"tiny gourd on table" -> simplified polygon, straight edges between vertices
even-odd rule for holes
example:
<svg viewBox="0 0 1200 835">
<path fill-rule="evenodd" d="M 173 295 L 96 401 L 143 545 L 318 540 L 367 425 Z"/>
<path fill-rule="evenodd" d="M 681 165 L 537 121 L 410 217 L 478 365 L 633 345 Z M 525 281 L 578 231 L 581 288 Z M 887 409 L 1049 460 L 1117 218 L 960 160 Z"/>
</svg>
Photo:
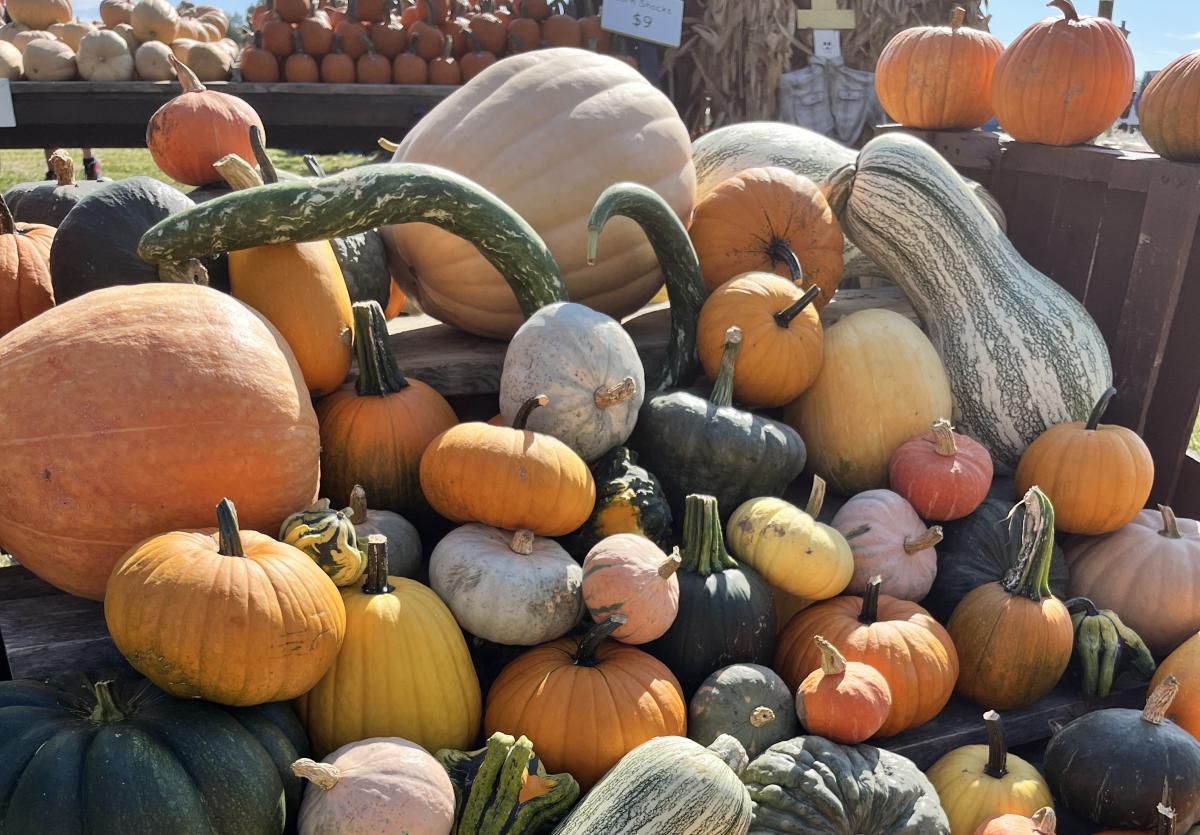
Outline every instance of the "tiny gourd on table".
<svg viewBox="0 0 1200 835">
<path fill-rule="evenodd" d="M 1007 814 L 1031 815 L 1053 803 L 1049 787 L 1035 768 L 1024 760 L 1008 752 L 1001 717 L 994 711 L 988 711 L 983 717 L 988 743 L 963 746 L 943 755 L 925 774 L 936 789 L 951 826 L 951 832 L 972 835 L 983 824 L 994 817 Z"/>
<path fill-rule="evenodd" d="M 362 586 L 345 587 L 340 591 L 346 610 L 346 639 L 327 675 L 294 703 L 318 757 L 351 742 L 377 736 L 399 736 L 430 750 L 465 747 L 477 738 L 480 720 L 482 694 L 463 634 L 451 613 L 433 591 L 416 581 L 387 575 L 386 538 L 372 534 L 367 543 L 367 566 Z"/>
<path fill-rule="evenodd" d="M 54 301 L 49 262 L 55 230 L 52 226 L 33 223 L 16 223 L 4 199 L 0 199 L 0 282 L 0 337 L 24 322 L 53 307 Z"/>
<path fill-rule="evenodd" d="M 993 466 L 990 455 L 984 447 L 972 439 L 954 432 L 948 419 L 940 418 L 933 422 L 931 432 L 916 437 L 900 445 L 889 460 L 889 487 L 908 501 L 922 518 L 937 522 L 949 521 L 962 518 L 973 512 L 986 498 L 993 479 Z"/>
<path fill-rule="evenodd" d="M 854 574 L 846 588 L 847 593 L 862 594 L 872 576 L 881 575 L 887 578 L 888 588 L 894 597 L 919 602 L 926 596 L 935 578 L 937 563 L 936 547 L 944 536 L 940 526 L 927 527 L 910 504 L 898 494 L 888 490 L 879 489 L 866 491 L 850 498 L 836 513 L 830 524 L 844 536 L 854 557 Z"/>
<path fill-rule="evenodd" d="M 280 527 L 279 540 L 301 551 L 320 567 L 339 588 L 355 584 L 361 579 L 365 566 L 365 540 L 359 543 L 350 508 L 339 510 L 332 508 L 328 499 L 320 499 L 313 505 L 286 518 Z"/>
<path fill-rule="evenodd" d="M 318 762 L 303 757 L 292 764 L 292 772 L 309 781 L 299 810 L 298 835 L 324 835 L 349 829 L 355 831 L 403 832 L 409 835 L 449 835 L 454 825 L 455 798 L 453 787 L 443 766 L 421 747 L 403 738 L 366 738 L 342 746 Z"/>
<path fill-rule="evenodd" d="M 24 183 L 13 186 L 4 193 L 4 202 L 8 205 L 15 220 L 26 223 L 42 224 L 57 227 L 81 198 L 100 188 L 108 179 L 76 181 L 73 160 L 63 149 L 56 149 L 49 157 L 48 164 L 54 176 L 53 180 Z"/>
<path fill-rule="evenodd" d="M 419 573 L 423 560 L 423 548 L 417 528 L 404 517 L 390 511 L 368 508 L 366 491 L 357 483 L 351 490 L 349 508 L 351 512 L 350 520 L 355 528 L 357 542 L 366 543 L 371 534 L 383 535 L 387 541 L 389 566 L 388 573 L 393 576 L 412 578 Z"/>
<path fill-rule="evenodd" d="M 563 818 L 579 798 L 580 786 L 569 773 L 549 774 L 526 736 L 516 737 L 497 731 L 489 737 L 484 748 L 476 751 L 440 750 L 434 755 L 448 773 L 454 790 L 456 809 L 456 831 L 462 835 L 538 835 Z"/>
<path fill-rule="evenodd" d="M 768 665 L 774 651 L 776 634 L 775 605 L 769 586 L 753 568 L 741 565 L 726 551 L 717 500 L 711 496 L 692 494 L 686 500 L 681 549 L 682 563 L 677 574 L 679 585 L 679 613 L 665 634 L 646 648 L 678 676 L 684 693 L 690 697 L 711 672 L 730 664 L 746 662 Z"/>
<path fill-rule="evenodd" d="M 226 705 L 245 706 L 295 698 L 310 689 L 329 669 L 341 647 L 346 628 L 346 612 L 334 585 L 308 557 L 291 546 L 254 531 L 240 530 L 234 505 L 226 498 L 216 508 L 217 529 L 171 532 L 143 541 L 115 566 L 105 594 L 105 621 L 115 644 L 129 664 L 172 695 L 184 698 L 200 698 Z"/>
<path fill-rule="evenodd" d="M 530 646 L 560 638 L 578 623 L 583 609 L 581 587 L 585 570 L 551 538 L 537 537 L 527 530 L 505 531 L 472 522 L 452 530 L 433 548 L 429 568 L 429 583 L 468 633 L 498 644 Z"/>
<path fill-rule="evenodd" d="M 891 710 L 892 698 L 887 680 L 873 667 L 868 664 L 847 661 L 837 648 L 819 634 L 812 639 L 821 652 L 821 666 L 807 675 L 796 690 L 795 709 L 797 717 L 807 731 L 841 744 L 859 744 L 877 733 L 886 721 Z"/>
<path fill-rule="evenodd" d="M 794 696 L 784 681 L 768 667 L 755 664 L 733 664 L 715 671 L 706 679 L 690 700 L 688 719 L 688 736 L 702 745 L 710 745 L 722 734 L 728 734 L 737 740 L 752 758 L 776 743 L 793 737 L 797 731 Z"/>
<path fill-rule="evenodd" d="M 583 562 L 582 594 L 584 603 L 595 622 L 600 622 L 613 615 L 621 615 L 626 620 L 611 634 L 614 639 L 630 644 L 643 644 L 661 637 L 672 625 L 679 611 L 679 581 L 676 575 L 682 561 L 677 548 L 669 556 L 650 540 L 638 535 L 625 533 L 609 536 L 597 543 L 588 553 Z"/>
<path fill-rule="evenodd" d="M 316 405 L 322 440 L 321 479 L 323 493 L 342 505 L 351 503 L 354 485 L 362 485 L 376 508 L 397 513 L 421 514 L 429 509 L 420 486 L 420 459 L 433 438 L 457 424 L 457 417 L 446 399 L 424 382 L 402 375 L 390 346 L 384 313 L 375 301 L 354 303 L 353 308 L 357 378 L 320 399 Z M 391 560 L 402 556 L 389 550 Z"/>
<path fill-rule="evenodd" d="M 578 559 L 582 559 L 601 539 L 621 533 L 637 534 L 650 540 L 661 548 L 670 547 L 672 514 L 658 479 L 638 463 L 637 452 L 621 445 L 612 449 L 590 466 L 596 488 L 596 501 L 591 514 L 568 544 L 568 550 Z"/>
</svg>

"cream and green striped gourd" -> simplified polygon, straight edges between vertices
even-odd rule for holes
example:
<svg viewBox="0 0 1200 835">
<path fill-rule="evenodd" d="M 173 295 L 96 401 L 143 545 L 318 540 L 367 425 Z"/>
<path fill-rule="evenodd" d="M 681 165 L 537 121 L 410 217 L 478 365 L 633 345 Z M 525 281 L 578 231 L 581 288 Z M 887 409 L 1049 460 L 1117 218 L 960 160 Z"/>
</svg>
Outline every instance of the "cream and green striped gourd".
<svg viewBox="0 0 1200 835">
<path fill-rule="evenodd" d="M 860 153 L 855 167 L 838 173 L 830 182 L 830 199 L 849 238 L 886 270 L 912 303 L 946 368 L 954 401 L 954 418 L 958 430 L 980 441 L 992 454 L 998 473 L 1012 473 L 1028 443 L 1054 424 L 1086 419 L 1099 396 L 1111 385 L 1112 373 L 1108 350 L 1098 327 L 1080 303 L 1063 288 L 1025 262 L 958 173 L 929 145 L 908 135 L 890 134 L 873 139 Z"/>
</svg>

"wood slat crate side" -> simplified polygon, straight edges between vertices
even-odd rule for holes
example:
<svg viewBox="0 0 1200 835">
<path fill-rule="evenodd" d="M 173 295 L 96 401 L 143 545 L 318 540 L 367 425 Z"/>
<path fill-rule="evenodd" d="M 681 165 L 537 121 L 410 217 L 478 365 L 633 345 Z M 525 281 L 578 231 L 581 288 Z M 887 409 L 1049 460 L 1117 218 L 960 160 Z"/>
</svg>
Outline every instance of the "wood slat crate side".
<svg viewBox="0 0 1200 835">
<path fill-rule="evenodd" d="M 1180 518 L 1200 519 L 1200 456 L 1189 449 L 1183 457 L 1174 490 L 1170 498 L 1170 504 Z"/>
<path fill-rule="evenodd" d="M 1146 201 L 1146 192 L 1110 187 L 1107 193 L 1085 299 L 1085 306 L 1096 322 L 1110 348 L 1115 344 L 1123 305 L 1126 298 Z M 1120 169 L 1127 166 L 1119 163 L 1114 166 L 1114 176 L 1119 176 Z"/>
</svg>

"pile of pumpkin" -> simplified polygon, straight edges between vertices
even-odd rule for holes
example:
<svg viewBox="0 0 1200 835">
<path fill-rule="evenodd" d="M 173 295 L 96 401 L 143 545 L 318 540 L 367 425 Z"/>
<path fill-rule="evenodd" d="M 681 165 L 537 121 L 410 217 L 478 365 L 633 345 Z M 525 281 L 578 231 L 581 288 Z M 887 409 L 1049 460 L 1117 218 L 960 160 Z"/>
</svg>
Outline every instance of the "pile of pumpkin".
<svg viewBox="0 0 1200 835">
<path fill-rule="evenodd" d="M 167 0 L 103 0 L 99 8 L 102 21 L 88 22 L 74 20 L 70 0 L 20 0 L 7 6 L 12 22 L 0 27 L 0 77 L 38 81 L 69 81 L 77 78 L 100 82 L 140 80 L 159 81 L 176 78 L 176 62 L 184 63 L 203 81 L 222 81 L 230 78 L 240 48 L 227 36 L 228 20 L 224 13 L 213 6 L 196 6 L 183 1 L 176 10 Z"/>
<path fill-rule="evenodd" d="M 469 81 L 500 58 L 541 48 L 572 47 L 608 54 L 610 47 L 610 34 L 600 28 L 599 14 L 582 14 L 564 0 L 512 0 L 512 4 L 483 0 L 478 5 L 456 0 L 350 0 L 339 5 L 330 0 L 322 0 L 319 9 L 302 0 L 273 0 L 253 11 L 254 41 L 240 54 L 241 78 L 248 82 L 306 82 L 458 85 Z"/>
<path fill-rule="evenodd" d="M 393 162 L 312 178 L 274 179 L 254 111 L 215 90 L 186 92 L 153 117 L 150 148 L 163 171 L 202 190 L 166 204 L 137 179 L 101 184 L 83 198 L 56 184 L 33 186 L 20 202 L 74 201 L 56 229 L 0 220 L 5 314 L 22 321 L 0 339 L 0 544 L 39 577 L 72 593 L 103 600 L 111 637 L 137 673 L 0 684 L 0 750 L 16 767 L 0 775 L 0 823 L 79 831 L 93 818 L 141 822 L 145 831 L 343 832 L 350 826 L 416 833 L 705 833 L 789 832 L 1050 833 L 1053 811 L 1136 831 L 1200 821 L 1200 525 L 1144 510 L 1154 472 L 1148 451 L 1132 431 L 1099 423 L 1111 395 L 1108 352 L 1092 318 L 1068 294 L 1021 259 L 975 191 L 927 144 L 901 135 L 879 137 L 857 154 L 797 127 L 737 124 L 691 142 L 671 103 L 626 64 L 582 50 L 545 50 L 505 58 L 433 110 L 397 148 Z M 462 421 L 444 396 L 401 371 L 378 296 L 352 303 L 361 239 L 386 247 L 391 272 L 426 311 L 462 329 L 507 340 L 495 419 Z M 909 760 L 871 744 L 930 722 L 955 693 L 991 711 L 1019 711 L 1053 690 L 1073 664 L 1088 697 L 1153 676 L 1145 710 L 1101 709 L 1067 724 L 1048 745 L 1042 770 L 1006 753 L 998 714 L 984 715 L 990 744 L 957 749 L 923 774 Z M 835 312 L 847 238 L 902 286 L 928 331 L 890 310 L 860 310 L 825 328 L 817 311 Z M 645 304 L 665 280 L 672 305 L 666 353 L 642 357 L 618 319 Z M 533 133 L 591 154 L 539 157 L 537 179 L 503 159 Z M 233 116 L 225 133 L 196 130 L 208 110 Z M 538 102 L 542 119 L 507 112 L 511 100 Z"/>
</svg>

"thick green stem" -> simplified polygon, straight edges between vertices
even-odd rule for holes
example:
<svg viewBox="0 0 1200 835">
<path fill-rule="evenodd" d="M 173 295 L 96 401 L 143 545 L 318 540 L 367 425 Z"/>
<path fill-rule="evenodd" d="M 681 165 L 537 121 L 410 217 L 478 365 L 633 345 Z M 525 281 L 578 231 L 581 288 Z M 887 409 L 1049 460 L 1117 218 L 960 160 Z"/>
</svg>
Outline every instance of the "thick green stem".
<svg viewBox="0 0 1200 835">
<path fill-rule="evenodd" d="M 233 557 L 245 557 L 240 535 L 235 506 L 231 500 L 223 498 L 216 508 L 218 535 L 218 550 L 221 555 Z"/>
<path fill-rule="evenodd" d="M 1099 611 L 1093 601 L 1086 597 L 1076 597 L 1065 601 L 1064 605 L 1070 614 L 1078 610 L 1083 610 L 1085 617 L 1094 617 L 1099 615 Z"/>
<path fill-rule="evenodd" d="M 390 593 L 394 588 L 388 584 L 388 568 L 387 541 L 385 536 L 378 534 L 372 534 L 367 537 L 367 560 L 362 589 L 363 593 L 372 595 Z"/>
<path fill-rule="evenodd" d="M 792 321 L 807 307 L 813 302 L 820 293 L 820 288 L 814 285 L 809 288 L 795 301 L 787 307 L 773 314 L 774 320 L 778 326 L 785 329 L 789 327 Z"/>
<path fill-rule="evenodd" d="M 733 378 L 736 359 L 741 347 L 742 337 L 742 331 L 736 326 L 731 326 L 726 332 L 721 361 L 716 380 L 709 397 L 710 402 L 719 407 L 727 407 L 732 405 Z"/>
<path fill-rule="evenodd" d="M 696 494 L 686 496 L 681 554 L 682 560 L 680 569 L 704 576 L 737 567 L 738 563 L 726 550 L 719 515 L 718 500 L 712 496 Z"/>
<path fill-rule="evenodd" d="M 116 722 L 124 719 L 125 715 L 117 706 L 111 690 L 114 681 L 109 680 L 96 681 L 92 686 L 93 694 L 96 700 L 96 706 L 88 717 L 90 722 L 97 724 Z"/>
<path fill-rule="evenodd" d="M 989 710 L 983 716 L 987 736 L 988 752 L 988 759 L 984 769 L 986 775 L 995 779 L 1001 779 L 1008 773 L 1007 766 L 1007 748 L 1002 721 L 998 713 L 993 710 Z"/>
<path fill-rule="evenodd" d="M 595 666 L 598 662 L 595 656 L 596 651 L 600 644 L 629 619 L 623 615 L 611 615 L 605 620 L 593 626 L 580 640 L 573 660 L 575 664 L 582 666 Z"/>
<path fill-rule="evenodd" d="M 1097 429 L 1100 421 L 1110 402 L 1116 393 L 1116 388 L 1110 386 L 1099 398 L 1088 418 L 1085 429 L 1093 431 Z"/>
<path fill-rule="evenodd" d="M 1036 602 L 1053 595 L 1049 585 L 1050 565 L 1053 557 L 1054 537 L 1054 509 L 1048 497 L 1039 487 L 1035 486 L 1028 491 L 1023 499 L 1010 514 L 1010 527 L 1017 516 L 1017 509 L 1023 507 L 1018 560 L 1001 584 L 1011 594 L 1025 597 Z"/>
<path fill-rule="evenodd" d="M 385 315 L 380 305 L 374 299 L 353 304 L 353 313 L 355 328 L 354 346 L 358 372 L 356 390 L 359 396 L 384 396 L 402 391 L 408 384 L 398 367 L 390 346 Z"/>
</svg>

